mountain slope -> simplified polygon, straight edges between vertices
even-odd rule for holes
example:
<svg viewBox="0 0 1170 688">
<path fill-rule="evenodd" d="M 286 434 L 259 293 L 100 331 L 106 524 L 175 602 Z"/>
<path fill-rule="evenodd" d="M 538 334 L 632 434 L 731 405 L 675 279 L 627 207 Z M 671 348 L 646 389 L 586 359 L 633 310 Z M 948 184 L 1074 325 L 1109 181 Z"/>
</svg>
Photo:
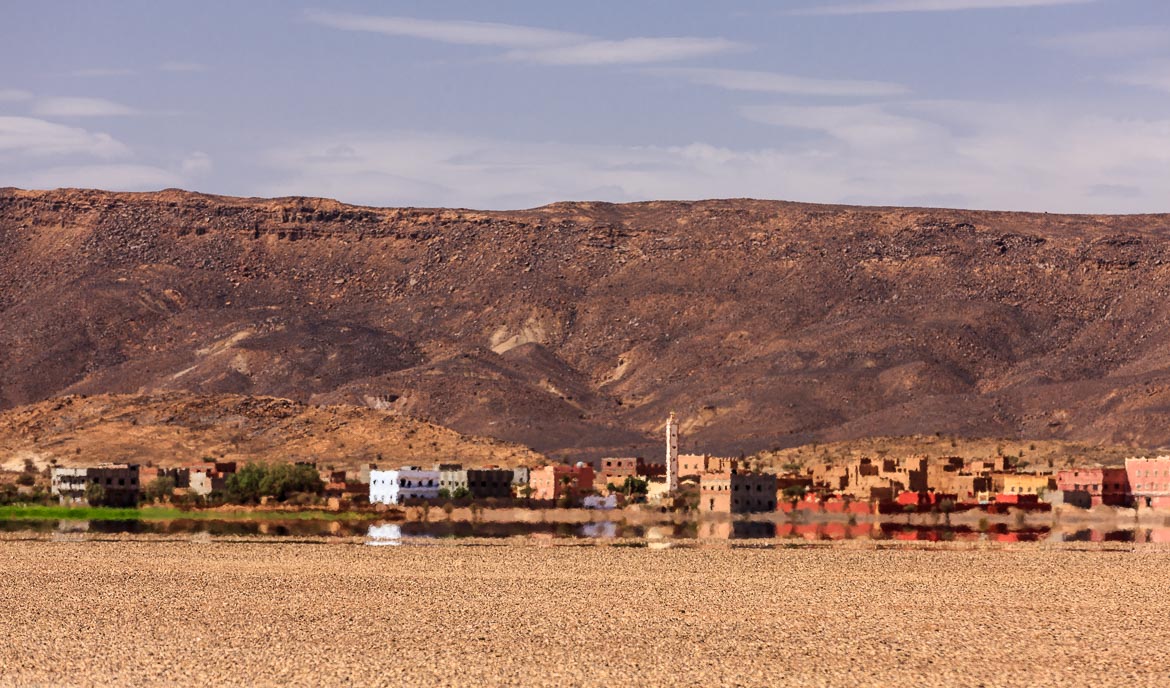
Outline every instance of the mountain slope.
<svg viewBox="0 0 1170 688">
<path fill-rule="evenodd" d="M 367 461 L 394 467 L 406 464 L 429 465 L 437 461 L 499 466 L 538 465 L 545 458 L 526 448 L 488 438 L 465 436 L 432 424 L 371 409 L 341 406 L 311 406 L 283 399 L 229 395 L 200 395 L 169 393 L 149 396 L 127 395 L 68 396 L 0 413 L 0 467 L 19 471 L 27 458 L 42 467 L 53 461 L 63 465 L 126 461 L 159 466 L 190 465 L 211 456 L 216 459 L 277 462 L 306 460 L 341 469 L 355 469 Z"/>
<path fill-rule="evenodd" d="M 745 200 L 625 204 L 565 203 L 516 212 L 362 208 L 317 198 L 241 199 L 168 191 L 141 195 L 72 190 L 0 192 L 0 407 L 14 407 L 65 393 L 191 392 L 274 395 L 312 403 L 358 404 L 426 418 L 463 432 L 516 441 L 563 458 L 649 450 L 670 410 L 683 417 L 684 448 L 749 452 L 808 441 L 916 433 L 1048 438 L 1154 446 L 1170 443 L 1170 216 L 1080 216 L 895 208 L 866 208 Z"/>
</svg>

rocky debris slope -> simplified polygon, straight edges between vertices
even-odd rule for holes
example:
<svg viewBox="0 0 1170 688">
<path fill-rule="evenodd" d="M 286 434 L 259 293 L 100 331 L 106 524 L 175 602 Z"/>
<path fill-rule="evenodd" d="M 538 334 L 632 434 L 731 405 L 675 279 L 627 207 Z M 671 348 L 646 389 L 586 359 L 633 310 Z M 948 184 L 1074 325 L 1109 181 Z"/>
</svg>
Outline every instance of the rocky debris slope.
<svg viewBox="0 0 1170 688">
<path fill-rule="evenodd" d="M 433 424 L 372 409 L 350 406 L 312 406 L 284 399 L 230 395 L 205 396 L 182 393 L 167 393 L 153 396 L 113 395 L 63 397 L 0 413 L 0 469 L 19 470 L 27 459 L 42 468 L 50 464 L 81 465 L 104 461 L 169 466 L 196 464 L 204 459 L 277 462 L 316 461 L 320 467 L 352 470 L 369 461 L 386 467 L 442 461 L 481 465 L 538 465 L 546 458 L 522 446 L 489 438 L 466 436 Z"/>
<path fill-rule="evenodd" d="M 139 195 L 73 190 L 34 192 L 0 189 L 0 406 L 13 407 L 65 393 L 188 392 L 275 395 L 306 402 L 356 404 L 422 417 L 465 432 L 517 441 L 563 458 L 650 451 L 670 410 L 683 417 L 684 450 L 757 451 L 807 442 L 914 433 L 1048 438 L 1154 446 L 1170 443 L 1170 216 L 1077 216 L 899 208 L 867 208 L 743 200 L 625 204 L 565 203 L 516 212 L 365 208 L 309 198 L 239 199 L 170 191 Z"/>
</svg>

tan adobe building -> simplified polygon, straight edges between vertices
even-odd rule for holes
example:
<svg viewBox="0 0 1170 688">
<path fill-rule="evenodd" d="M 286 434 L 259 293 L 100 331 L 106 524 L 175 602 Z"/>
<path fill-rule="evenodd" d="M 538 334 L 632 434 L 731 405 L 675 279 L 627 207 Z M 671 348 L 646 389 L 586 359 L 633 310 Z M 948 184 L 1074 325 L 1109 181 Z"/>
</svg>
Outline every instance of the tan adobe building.
<svg viewBox="0 0 1170 688">
<path fill-rule="evenodd" d="M 681 478 L 697 478 L 706 473 L 719 473 L 736 471 L 739 463 L 736 459 L 706 455 L 684 454 L 678 457 L 679 467 L 679 474 Z"/>
<path fill-rule="evenodd" d="M 993 474 L 992 479 L 993 485 L 997 481 L 1002 481 L 1002 488 L 994 490 L 998 493 L 1012 495 L 1028 494 L 1035 495 L 1041 495 L 1056 488 L 1055 478 L 1051 475 L 1031 474 L 1003 473 L 1005 474 Z"/>
<path fill-rule="evenodd" d="M 703 473 L 700 479 L 700 511 L 719 513 L 746 513 L 775 511 L 777 506 L 776 497 L 777 484 L 775 475 L 729 471 L 716 473 Z"/>
</svg>

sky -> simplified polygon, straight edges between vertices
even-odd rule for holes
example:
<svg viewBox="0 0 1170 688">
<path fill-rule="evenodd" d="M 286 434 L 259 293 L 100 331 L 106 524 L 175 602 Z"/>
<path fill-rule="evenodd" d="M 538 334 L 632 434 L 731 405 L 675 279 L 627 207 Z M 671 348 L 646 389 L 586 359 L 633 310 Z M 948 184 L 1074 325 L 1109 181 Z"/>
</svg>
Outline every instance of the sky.
<svg viewBox="0 0 1170 688">
<path fill-rule="evenodd" d="M 0 0 L 0 187 L 153 190 L 172 187 L 237 196 L 324 196 L 358 204 L 514 209 L 564 200 L 624 201 L 748 197 L 814 202 L 1094 213 L 1170 212 L 1170 1 L 1157 0 L 633 0 L 574 3 L 543 0 L 331 2 L 215 1 L 204 2 Z"/>
</svg>

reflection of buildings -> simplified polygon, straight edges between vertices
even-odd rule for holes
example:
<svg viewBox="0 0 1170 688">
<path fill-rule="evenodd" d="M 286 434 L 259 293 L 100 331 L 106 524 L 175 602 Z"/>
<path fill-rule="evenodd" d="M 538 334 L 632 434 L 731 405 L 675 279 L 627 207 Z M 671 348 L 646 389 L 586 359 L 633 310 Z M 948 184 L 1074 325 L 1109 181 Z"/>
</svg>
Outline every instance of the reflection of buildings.
<svg viewBox="0 0 1170 688">
<path fill-rule="evenodd" d="M 617 522 L 606 521 L 582 524 L 581 529 L 581 536 L 589 538 L 600 538 L 609 539 L 616 538 L 618 534 L 618 526 Z"/>
</svg>

